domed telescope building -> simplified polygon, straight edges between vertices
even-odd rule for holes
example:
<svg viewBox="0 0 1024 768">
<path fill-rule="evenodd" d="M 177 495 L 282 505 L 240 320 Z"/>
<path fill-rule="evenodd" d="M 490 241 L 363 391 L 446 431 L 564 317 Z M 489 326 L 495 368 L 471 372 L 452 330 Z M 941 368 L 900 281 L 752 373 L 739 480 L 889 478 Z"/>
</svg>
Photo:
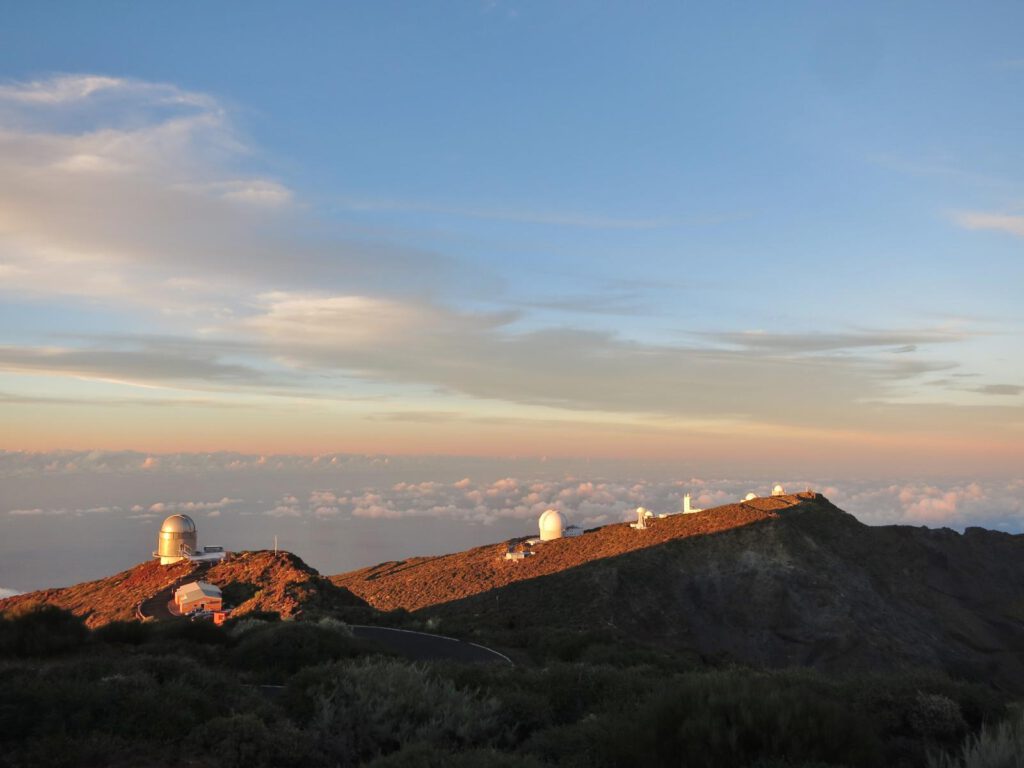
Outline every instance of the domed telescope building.
<svg viewBox="0 0 1024 768">
<path fill-rule="evenodd" d="M 169 565 L 187 559 L 195 561 L 210 561 L 223 559 L 226 554 L 222 546 L 199 547 L 195 522 L 186 514 L 174 514 L 165 519 L 158 534 L 158 547 L 152 556 L 160 559 L 160 565 Z"/>
<path fill-rule="evenodd" d="M 546 541 L 562 538 L 564 525 L 564 519 L 558 511 L 553 509 L 547 509 L 540 517 L 538 522 L 540 539 Z"/>
</svg>

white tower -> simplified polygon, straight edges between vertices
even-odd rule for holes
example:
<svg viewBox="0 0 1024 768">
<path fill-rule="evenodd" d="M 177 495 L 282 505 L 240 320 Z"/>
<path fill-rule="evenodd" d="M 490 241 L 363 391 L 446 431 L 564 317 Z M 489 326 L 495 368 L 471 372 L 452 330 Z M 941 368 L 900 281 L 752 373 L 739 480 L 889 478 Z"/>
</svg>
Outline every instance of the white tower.
<svg viewBox="0 0 1024 768">
<path fill-rule="evenodd" d="M 553 509 L 548 509 L 539 517 L 539 533 L 541 541 L 546 541 L 561 538 L 563 534 L 564 524 L 564 520 L 561 514 L 557 511 Z"/>
<path fill-rule="evenodd" d="M 683 514 L 690 514 L 699 512 L 704 511 L 700 508 L 695 508 L 691 506 L 691 495 L 688 493 L 686 493 L 683 498 Z"/>
</svg>

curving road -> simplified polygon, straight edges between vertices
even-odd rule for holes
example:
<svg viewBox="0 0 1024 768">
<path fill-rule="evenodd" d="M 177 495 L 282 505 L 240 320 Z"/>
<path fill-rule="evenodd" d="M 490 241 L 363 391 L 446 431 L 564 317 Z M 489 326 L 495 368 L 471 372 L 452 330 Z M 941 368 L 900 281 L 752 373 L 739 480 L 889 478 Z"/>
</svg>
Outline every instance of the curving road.
<svg viewBox="0 0 1024 768">
<path fill-rule="evenodd" d="M 362 625 L 350 625 L 354 636 L 384 650 L 415 661 L 453 661 L 463 663 L 499 663 L 513 665 L 512 660 L 499 652 L 474 643 L 440 635 L 401 629 Z M 181 584 L 176 582 L 138 604 L 136 612 L 140 619 L 168 620 L 177 616 L 171 609 L 173 592 Z M 194 578 L 196 574 L 191 574 L 180 581 Z"/>
<path fill-rule="evenodd" d="M 465 663 L 500 663 L 512 665 L 511 659 L 501 653 L 477 644 L 449 637 L 414 631 L 374 626 L 352 625 L 352 630 L 355 637 L 371 642 L 379 647 L 416 661 L 455 661 Z"/>
</svg>

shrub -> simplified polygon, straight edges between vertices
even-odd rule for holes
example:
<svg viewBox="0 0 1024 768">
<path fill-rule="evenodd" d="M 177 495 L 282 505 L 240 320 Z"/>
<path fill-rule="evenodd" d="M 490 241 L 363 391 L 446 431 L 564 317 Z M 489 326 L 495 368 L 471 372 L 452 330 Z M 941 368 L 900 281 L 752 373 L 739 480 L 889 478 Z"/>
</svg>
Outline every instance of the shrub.
<svg viewBox="0 0 1024 768">
<path fill-rule="evenodd" d="M 249 712 L 214 718 L 202 724 L 189 735 L 189 742 L 194 745 L 203 753 L 213 758 L 215 764 L 224 768 L 276 768 L 286 766 L 305 766 L 310 764 L 312 757 L 305 748 L 303 735 L 292 725 L 286 721 L 269 725 L 256 715 Z"/>
<path fill-rule="evenodd" d="M 253 628 L 240 636 L 236 645 L 229 654 L 229 662 L 237 668 L 257 672 L 261 680 L 280 682 L 302 668 L 346 658 L 351 658 L 369 653 L 370 649 L 362 642 L 352 637 L 347 627 L 340 629 L 324 623 L 290 622 L 280 622 Z"/>
<path fill-rule="evenodd" d="M 543 764 L 528 755 L 510 754 L 488 749 L 477 749 L 460 752 L 454 752 L 438 748 L 428 744 L 419 743 L 404 748 L 389 755 L 379 757 L 367 764 L 367 768 L 542 768 Z"/>
<path fill-rule="evenodd" d="M 74 650 L 82 645 L 90 635 L 82 619 L 69 611 L 47 604 L 31 604 L 16 613 L 10 613 L 4 618 L 0 618 L 0 654 L 19 656 L 50 656 Z"/>
<path fill-rule="evenodd" d="M 1012 719 L 1003 721 L 994 726 L 984 725 L 977 735 L 968 736 L 957 754 L 940 754 L 930 756 L 928 762 L 929 768 L 1024 768 L 1024 712 Z"/>
<path fill-rule="evenodd" d="M 154 624 L 137 621 L 115 621 L 93 630 L 93 640 L 109 644 L 141 645 L 152 637 Z"/>
<path fill-rule="evenodd" d="M 880 764 L 878 746 L 874 731 L 863 713 L 840 702 L 835 695 L 837 687 L 809 673 L 757 673 L 741 669 L 675 676 L 647 698 L 620 708 L 592 712 L 576 723 L 539 734 L 530 741 L 528 749 L 553 762 L 569 765 L 624 766 L 749 766 L 760 760 L 788 761 L 795 765 L 818 762 L 852 766 Z"/>
<path fill-rule="evenodd" d="M 396 751 L 404 744 L 420 742 L 439 748 L 459 748 L 493 744 L 500 734 L 499 701 L 456 686 L 451 681 L 430 674 L 425 667 L 392 660 L 371 659 L 355 663 L 341 663 L 305 670 L 293 679 L 286 694 L 288 709 L 305 718 L 310 732 L 327 758 L 345 764 Z"/>
<path fill-rule="evenodd" d="M 155 623 L 152 637 L 153 641 L 182 641 L 189 644 L 198 645 L 224 645 L 231 639 L 225 630 L 209 621 L 203 620 L 192 620 L 184 618 Z"/>
</svg>

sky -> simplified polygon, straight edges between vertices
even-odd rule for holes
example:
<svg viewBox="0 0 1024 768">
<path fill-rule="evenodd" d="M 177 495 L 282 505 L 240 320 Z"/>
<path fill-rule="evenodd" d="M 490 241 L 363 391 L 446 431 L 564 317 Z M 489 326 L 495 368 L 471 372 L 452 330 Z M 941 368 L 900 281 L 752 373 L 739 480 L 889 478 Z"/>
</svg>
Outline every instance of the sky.
<svg viewBox="0 0 1024 768">
<path fill-rule="evenodd" d="M 0 451 L 41 468 L 72 455 L 141 455 L 139 462 L 186 455 L 446 457 L 455 483 L 475 461 L 552 461 L 566 477 L 596 461 L 621 480 L 637 467 L 672 467 L 679 477 L 774 478 L 898 481 L 944 476 L 943 494 L 974 482 L 1013 483 L 1024 460 L 1024 157 L 1019 139 L 1024 122 L 1024 8 L 1018 3 L 733 4 L 524 2 L 352 3 L 18 3 L 0 4 Z M 34 502 L 9 484 L 0 493 L 31 510 L 53 508 L 44 482 Z"/>
</svg>

